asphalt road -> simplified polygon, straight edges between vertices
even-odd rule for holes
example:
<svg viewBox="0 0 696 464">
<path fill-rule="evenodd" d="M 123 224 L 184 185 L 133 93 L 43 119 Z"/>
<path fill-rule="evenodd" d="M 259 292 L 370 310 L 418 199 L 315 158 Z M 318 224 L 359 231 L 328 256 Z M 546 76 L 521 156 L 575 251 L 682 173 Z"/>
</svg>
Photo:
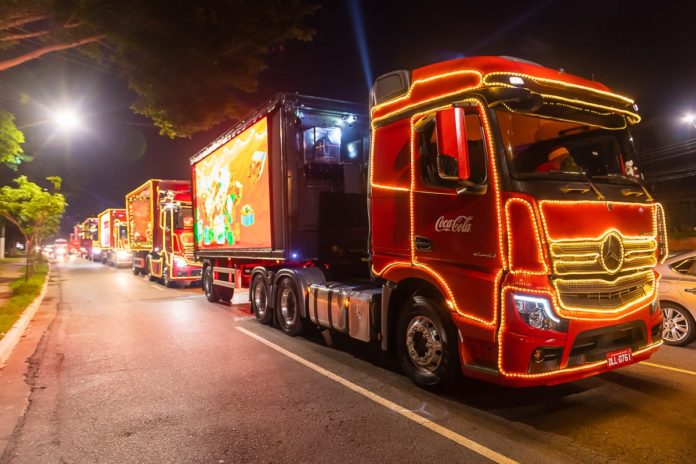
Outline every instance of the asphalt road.
<svg viewBox="0 0 696 464">
<path fill-rule="evenodd" d="M 12 411 L 24 388 L 28 396 L 27 408 L 16 423 L 5 420 L 9 439 L 0 462 L 13 463 L 330 463 L 581 462 L 618 462 L 639 463 L 696 462 L 696 344 L 686 348 L 663 347 L 650 361 L 582 381 L 550 388 L 509 389 L 464 379 L 450 392 L 438 396 L 417 388 L 372 346 L 337 337 L 330 348 L 320 333 L 293 339 L 270 327 L 259 325 L 249 314 L 243 293 L 236 294 L 234 306 L 207 303 L 199 289 L 167 289 L 122 269 L 116 269 L 78 259 L 56 266 L 52 285 L 32 334 L 37 343 L 26 355 L 32 355 L 28 363 L 16 359 L 0 373 L 0 410 Z M 17 375 L 23 368 L 27 378 Z"/>
</svg>

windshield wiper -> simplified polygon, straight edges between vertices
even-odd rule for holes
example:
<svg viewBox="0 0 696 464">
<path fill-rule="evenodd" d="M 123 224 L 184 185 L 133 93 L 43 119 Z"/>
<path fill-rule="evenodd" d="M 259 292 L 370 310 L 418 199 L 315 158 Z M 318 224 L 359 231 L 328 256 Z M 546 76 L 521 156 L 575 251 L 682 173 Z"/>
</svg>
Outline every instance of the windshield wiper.
<svg viewBox="0 0 696 464">
<path fill-rule="evenodd" d="M 654 200 L 641 181 L 634 177 L 621 174 L 613 173 L 609 173 L 605 175 L 596 175 L 592 177 L 595 179 L 620 180 L 627 181 L 632 184 L 638 185 L 642 190 L 645 194 L 647 199 L 650 201 L 654 201 Z"/>
<path fill-rule="evenodd" d="M 578 172 L 574 172 L 574 173 L 583 177 L 594 192 L 597 196 L 598 200 L 603 201 L 607 198 L 603 195 L 592 181 L 590 177 L 588 176 L 586 172 L 582 171 L 576 171 Z M 561 171 L 564 172 L 571 172 L 569 171 Z"/>
</svg>

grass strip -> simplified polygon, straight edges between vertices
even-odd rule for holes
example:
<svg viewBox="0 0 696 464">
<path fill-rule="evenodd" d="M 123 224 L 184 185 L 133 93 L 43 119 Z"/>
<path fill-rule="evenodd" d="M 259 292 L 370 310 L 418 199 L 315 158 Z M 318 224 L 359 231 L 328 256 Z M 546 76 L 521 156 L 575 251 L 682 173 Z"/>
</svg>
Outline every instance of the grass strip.
<svg viewBox="0 0 696 464">
<path fill-rule="evenodd" d="M 26 282 L 23 276 L 11 283 L 12 296 L 5 303 L 0 306 L 0 339 L 2 339 L 7 332 L 14 324 L 23 312 L 40 293 L 46 278 L 48 270 L 48 265 L 44 263 L 38 263 L 34 273 Z"/>
</svg>

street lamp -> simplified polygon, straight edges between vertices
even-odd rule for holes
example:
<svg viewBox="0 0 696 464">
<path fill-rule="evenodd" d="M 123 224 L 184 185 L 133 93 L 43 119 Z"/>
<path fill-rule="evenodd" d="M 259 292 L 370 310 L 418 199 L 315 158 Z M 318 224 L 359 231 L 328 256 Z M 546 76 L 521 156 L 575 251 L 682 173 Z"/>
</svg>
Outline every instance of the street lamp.
<svg viewBox="0 0 696 464">
<path fill-rule="evenodd" d="M 61 131 L 68 132 L 72 132 L 83 127 L 82 120 L 79 114 L 74 108 L 69 107 L 66 107 L 53 111 L 52 118 L 54 123 Z"/>
</svg>

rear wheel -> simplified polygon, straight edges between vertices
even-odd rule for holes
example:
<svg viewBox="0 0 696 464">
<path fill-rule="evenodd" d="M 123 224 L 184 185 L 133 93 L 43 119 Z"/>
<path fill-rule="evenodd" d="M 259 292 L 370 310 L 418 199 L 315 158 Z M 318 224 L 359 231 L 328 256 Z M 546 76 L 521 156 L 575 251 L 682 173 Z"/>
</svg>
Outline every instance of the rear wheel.
<svg viewBox="0 0 696 464">
<path fill-rule="evenodd" d="M 451 321 L 445 317 L 445 313 L 438 303 L 428 298 L 421 296 L 414 296 L 408 302 L 399 315 L 397 327 L 397 353 L 399 364 L 406 374 L 419 386 L 431 388 L 439 388 L 454 380 L 458 367 L 456 331 Z"/>
<path fill-rule="evenodd" d="M 268 290 L 264 279 L 262 275 L 256 275 L 253 279 L 250 289 L 251 301 L 251 306 L 257 321 L 263 324 L 269 324 L 272 318 L 272 314 L 268 307 Z"/>
<path fill-rule="evenodd" d="M 276 313 L 276 318 L 282 331 L 291 336 L 296 336 L 301 334 L 303 330 L 303 322 L 301 316 L 301 307 L 302 301 L 299 296 L 296 285 L 292 279 L 288 277 L 284 277 L 279 281 L 277 294 Z"/>
<path fill-rule="evenodd" d="M 661 302 L 661 306 L 664 318 L 663 325 L 663 332 L 662 336 L 664 343 L 674 346 L 684 346 L 692 342 L 696 336 L 696 329 L 694 319 L 688 310 L 681 306 L 671 302 Z"/>
</svg>

